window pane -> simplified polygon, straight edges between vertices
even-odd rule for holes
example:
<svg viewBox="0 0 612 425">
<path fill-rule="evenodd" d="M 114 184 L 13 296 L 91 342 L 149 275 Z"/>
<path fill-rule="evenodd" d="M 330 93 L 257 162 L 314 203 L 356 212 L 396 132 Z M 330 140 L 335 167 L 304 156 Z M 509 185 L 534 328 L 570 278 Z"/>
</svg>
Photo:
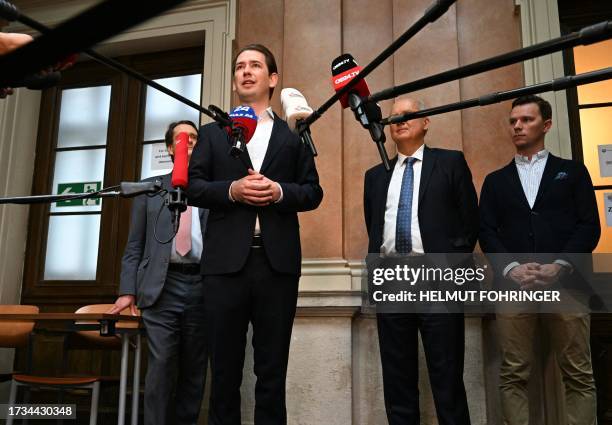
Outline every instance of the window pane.
<svg viewBox="0 0 612 425">
<path fill-rule="evenodd" d="M 157 176 L 167 174 L 172 171 L 173 166 L 170 155 L 168 154 L 165 143 L 159 143 L 149 144 L 143 145 L 143 149 L 141 173 L 141 179 L 147 178 L 153 176 Z"/>
<path fill-rule="evenodd" d="M 106 145 L 110 104 L 111 86 L 106 86 L 69 89 L 62 91 L 58 140 L 58 148 L 99 145 Z"/>
<path fill-rule="evenodd" d="M 100 215 L 54 216 L 50 216 L 44 276 L 44 280 L 95 280 L 97 267 Z"/>
<path fill-rule="evenodd" d="M 199 121 L 200 112 L 157 90 L 149 87 L 147 93 L 145 116 L 144 141 L 159 140 L 163 140 L 165 131 L 170 122 L 180 120 L 191 120 L 197 125 Z M 185 76 L 157 79 L 156 82 L 198 104 L 200 103 L 201 91 L 201 74 L 194 74 Z"/>
<path fill-rule="evenodd" d="M 584 162 L 589 171 L 594 185 L 607 185 L 612 184 L 612 177 L 602 177 L 600 166 L 601 145 L 612 145 L 612 107 L 602 107 L 600 108 L 592 108 L 580 110 L 580 117 Z"/>
<path fill-rule="evenodd" d="M 61 151 L 56 153 L 56 159 L 52 191 L 53 195 L 58 193 L 58 185 L 65 183 L 83 183 L 100 182 L 99 186 L 103 186 L 105 158 L 106 149 L 89 149 L 88 150 L 66 151 Z M 59 206 L 55 203 L 51 204 L 51 212 L 97 211 L 102 209 L 99 201 L 98 205 L 88 206 Z M 80 193 L 80 186 L 74 185 L 70 192 L 75 193 Z M 84 191 L 87 192 L 88 187 L 84 187 Z"/>
<path fill-rule="evenodd" d="M 582 73 L 596 70 L 612 66 L 612 40 L 605 41 L 586 46 L 581 46 L 574 48 L 574 57 L 576 73 Z M 578 86 L 578 95 L 580 104 L 598 103 L 612 102 L 612 80 L 607 80 L 601 82 Z"/>
<path fill-rule="evenodd" d="M 599 242 L 594 252 L 597 253 L 612 253 L 612 224 L 607 218 L 608 215 L 607 210 L 612 204 L 612 192 L 601 190 L 595 191 L 598 206 L 601 229 L 601 234 Z M 612 264 L 607 260 L 608 256 L 599 256 L 595 255 L 593 263 L 594 272 L 599 273 L 612 273 Z"/>
</svg>

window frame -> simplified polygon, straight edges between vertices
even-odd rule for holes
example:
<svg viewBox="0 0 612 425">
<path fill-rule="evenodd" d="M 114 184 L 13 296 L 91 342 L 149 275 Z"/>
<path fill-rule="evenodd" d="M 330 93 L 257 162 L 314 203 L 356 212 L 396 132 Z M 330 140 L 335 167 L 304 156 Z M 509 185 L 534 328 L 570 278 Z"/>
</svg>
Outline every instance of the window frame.
<svg viewBox="0 0 612 425">
<path fill-rule="evenodd" d="M 71 69 L 63 72 L 61 83 L 56 87 L 43 91 L 41 99 L 32 195 L 51 194 L 58 133 L 61 90 L 66 89 L 111 84 L 111 101 L 107 137 L 104 182 L 105 187 L 118 184 L 122 181 L 138 181 L 140 176 L 144 128 L 144 112 L 147 87 L 141 82 L 93 61 L 78 64 Z M 102 203 L 96 280 L 44 280 L 45 261 L 50 212 L 50 204 L 32 205 L 29 216 L 22 294 L 22 303 L 43 304 L 90 303 L 109 302 L 116 296 L 121 268 L 121 259 L 128 235 L 131 206 L 131 200 L 120 198 L 105 198 Z M 204 50 L 202 45 L 191 48 L 121 57 L 115 59 L 153 79 L 170 77 L 194 73 L 203 73 Z"/>
</svg>

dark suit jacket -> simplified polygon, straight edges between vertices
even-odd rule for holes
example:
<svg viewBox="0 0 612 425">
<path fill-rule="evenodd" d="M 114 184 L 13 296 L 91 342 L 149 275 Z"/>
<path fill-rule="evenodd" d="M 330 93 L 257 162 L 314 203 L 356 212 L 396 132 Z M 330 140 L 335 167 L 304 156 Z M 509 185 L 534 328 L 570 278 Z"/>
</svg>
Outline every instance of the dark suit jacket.
<svg viewBox="0 0 612 425">
<path fill-rule="evenodd" d="M 520 253 L 590 253 L 597 245 L 600 234 L 600 224 L 592 182 L 585 165 L 549 154 L 537 195 L 533 208 L 529 206 L 522 187 L 514 160 L 504 167 L 488 175 L 483 184 L 480 201 L 480 244 L 484 253 L 499 253 L 496 261 L 492 261 L 498 273 L 507 265 L 513 261 L 523 262 L 530 259 Z"/>
<path fill-rule="evenodd" d="M 435 148 L 424 147 L 424 151 L 419 190 L 418 215 L 420 230 L 425 253 L 471 253 L 475 247 L 478 231 L 478 202 L 471 174 L 462 152 Z M 391 161 L 392 170 L 387 172 L 381 163 L 366 172 L 364 187 L 364 211 L 369 240 L 368 253 L 379 253 L 383 238 L 384 220 L 388 189 L 397 157 Z"/>
<path fill-rule="evenodd" d="M 137 197 L 133 200 L 129 235 L 122 261 L 122 268 L 120 280 L 120 295 L 136 295 L 138 307 L 142 309 L 152 306 L 158 298 L 163 288 L 171 255 L 172 243 L 161 244 L 154 238 L 154 228 L 160 208 L 162 208 L 156 230 L 158 239 L 167 240 L 172 234 L 171 215 L 167 207 L 163 205 L 164 199 L 158 196 L 150 197 L 143 195 Z M 171 174 L 148 178 L 143 181 L 153 181 L 161 178 L 163 188 L 171 189 Z M 201 231 L 205 234 L 208 211 L 204 209 L 199 209 Z"/>
<path fill-rule="evenodd" d="M 297 212 L 315 209 L 320 204 L 323 194 L 313 158 L 300 141 L 297 135 L 288 129 L 286 122 L 275 116 L 273 127 L 269 143 L 260 172 L 267 177 L 281 185 L 283 193 L 282 201 L 265 207 L 255 207 L 232 201 L 228 197 L 230 184 L 248 174 L 247 169 L 253 168 L 247 151 L 238 158 L 229 156 L 230 141 L 227 133 L 214 122 L 200 128 L 199 138 L 190 160 L 188 196 L 190 204 L 210 209 L 209 223 L 205 239 L 202 260 L 202 273 L 206 275 L 234 273 L 242 269 L 249 255 L 257 214 L 259 218 L 265 252 L 272 268 L 278 272 L 299 275 L 301 270 L 301 250 Z"/>
</svg>

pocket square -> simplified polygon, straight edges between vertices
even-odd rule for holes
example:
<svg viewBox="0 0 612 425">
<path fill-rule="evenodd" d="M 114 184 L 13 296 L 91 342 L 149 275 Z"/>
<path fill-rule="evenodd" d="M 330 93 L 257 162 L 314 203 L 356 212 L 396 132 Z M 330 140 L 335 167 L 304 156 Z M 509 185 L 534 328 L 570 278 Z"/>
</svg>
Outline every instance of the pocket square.
<svg viewBox="0 0 612 425">
<path fill-rule="evenodd" d="M 568 173 L 566 172 L 558 172 L 554 179 L 555 180 L 563 180 L 568 178 Z"/>
</svg>

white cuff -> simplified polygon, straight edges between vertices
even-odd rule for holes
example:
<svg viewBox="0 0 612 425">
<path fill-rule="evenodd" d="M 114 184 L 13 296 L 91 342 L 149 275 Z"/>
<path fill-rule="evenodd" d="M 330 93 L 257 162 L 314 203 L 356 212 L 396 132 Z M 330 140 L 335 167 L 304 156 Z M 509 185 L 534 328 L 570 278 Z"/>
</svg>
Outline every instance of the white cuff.
<svg viewBox="0 0 612 425">
<path fill-rule="evenodd" d="M 515 261 L 509 264 L 504 268 L 502 273 L 504 278 L 506 278 L 509 272 L 515 267 L 520 265 L 520 263 Z"/>
<path fill-rule="evenodd" d="M 283 190 L 281 185 L 278 182 L 276 183 L 280 191 L 280 195 L 279 199 L 274 202 L 277 203 L 278 203 L 282 201 L 283 197 Z"/>
<path fill-rule="evenodd" d="M 230 185 L 228 191 L 228 197 L 231 202 L 236 202 L 234 198 L 232 196 L 231 191 L 232 185 L 233 185 L 235 181 L 233 181 Z"/>
</svg>

